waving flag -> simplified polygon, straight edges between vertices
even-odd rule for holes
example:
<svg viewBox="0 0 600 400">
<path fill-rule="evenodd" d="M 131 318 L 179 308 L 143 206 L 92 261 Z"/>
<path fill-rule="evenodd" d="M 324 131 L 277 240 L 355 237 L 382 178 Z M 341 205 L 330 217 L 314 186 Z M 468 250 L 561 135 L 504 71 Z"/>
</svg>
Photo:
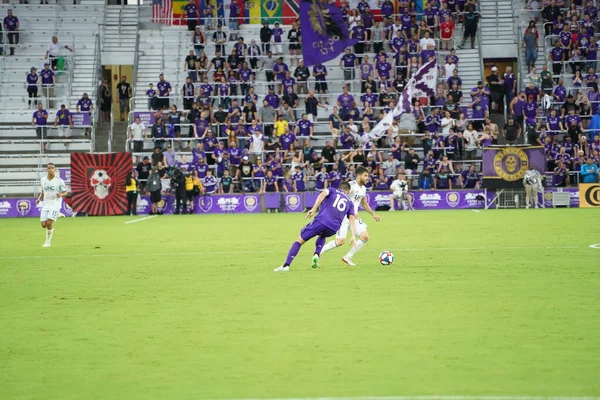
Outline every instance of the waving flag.
<svg viewBox="0 0 600 400">
<path fill-rule="evenodd" d="M 301 0 L 300 11 L 300 21 L 301 25 L 303 54 L 305 65 L 309 66 L 327 62 L 335 58 L 344 51 L 346 47 L 353 45 L 357 43 L 357 39 L 350 39 L 347 24 L 343 21 L 342 14 L 339 8 L 332 4 L 325 3 L 321 0 Z"/>
<path fill-rule="evenodd" d="M 392 124 L 393 120 L 406 112 L 411 112 L 411 103 L 413 98 L 426 97 L 431 97 L 435 95 L 435 89 L 437 81 L 438 73 L 436 61 L 432 60 L 419 69 L 415 75 L 409 80 L 406 86 L 400 95 L 398 103 L 395 108 L 388 112 L 384 118 L 371 130 L 370 135 L 371 140 L 376 140 L 385 135 L 387 131 Z"/>
</svg>

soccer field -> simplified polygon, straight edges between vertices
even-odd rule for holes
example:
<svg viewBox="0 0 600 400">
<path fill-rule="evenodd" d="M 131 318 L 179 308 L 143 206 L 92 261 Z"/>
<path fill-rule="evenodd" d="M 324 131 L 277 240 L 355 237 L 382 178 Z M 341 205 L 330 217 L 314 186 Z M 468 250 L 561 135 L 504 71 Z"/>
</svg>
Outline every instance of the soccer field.
<svg viewBox="0 0 600 400">
<path fill-rule="evenodd" d="M 99 217 L 59 219 L 51 248 L 41 248 L 45 236 L 36 219 L 1 219 L 0 292 L 0 399 L 224 399 L 437 395 L 482 396 L 600 396 L 600 215 L 597 210 L 576 209 L 536 210 L 418 212 L 383 213 L 380 224 L 368 219 L 371 242 L 353 259 L 360 265 L 350 268 L 340 261 L 347 248 L 336 249 L 323 256 L 320 269 L 310 269 L 313 241 L 304 246 L 288 273 L 274 273 L 305 222 L 302 214 L 160 216 L 128 224 L 124 223 L 143 217 Z M 378 265 L 378 253 L 390 249 L 397 258 L 393 266 Z"/>
</svg>

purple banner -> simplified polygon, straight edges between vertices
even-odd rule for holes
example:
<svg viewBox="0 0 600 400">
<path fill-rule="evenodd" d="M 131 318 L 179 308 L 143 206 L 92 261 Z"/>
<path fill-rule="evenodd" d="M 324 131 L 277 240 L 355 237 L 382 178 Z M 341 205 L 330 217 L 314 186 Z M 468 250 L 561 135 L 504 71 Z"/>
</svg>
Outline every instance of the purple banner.
<svg viewBox="0 0 600 400">
<path fill-rule="evenodd" d="M 73 125 L 76 126 L 90 126 L 91 122 L 90 113 L 86 112 L 73 112 L 71 113 Z"/>
<path fill-rule="evenodd" d="M 161 200 L 158 204 L 158 211 L 167 214 L 172 214 L 174 210 L 174 200 L 173 196 L 165 196 L 163 195 Z M 138 215 L 149 214 L 151 210 L 151 205 L 150 196 L 147 196 L 138 196 L 138 199 L 136 209 Z"/>
<path fill-rule="evenodd" d="M 488 147 L 483 149 L 483 179 L 499 179 L 504 181 L 513 182 L 522 179 L 530 164 L 533 164 L 535 169 L 543 175 L 546 169 L 546 163 L 545 159 L 544 148 L 539 146 L 531 147 L 521 147 L 508 146 L 504 147 Z"/>
<path fill-rule="evenodd" d="M 300 4 L 300 17 L 303 53 L 304 60 L 306 67 L 324 63 L 335 58 L 344 51 L 346 47 L 351 46 L 357 43 L 357 39 L 350 39 L 347 25 L 343 20 L 341 10 L 336 6 L 320 0 L 302 0 Z M 366 36 L 366 29 L 358 27 L 354 34 Z"/>
<path fill-rule="evenodd" d="M 304 212 L 304 196 L 307 193 L 283 193 L 284 205 L 284 212 Z"/>
<path fill-rule="evenodd" d="M 60 168 L 58 169 L 59 173 L 59 177 L 67 184 L 71 182 L 71 169 L 69 168 Z"/>
<path fill-rule="evenodd" d="M 221 195 L 199 196 L 195 199 L 194 206 L 194 212 L 207 214 L 214 213 L 257 213 L 261 211 L 260 195 L 256 194 L 246 194 L 242 195 Z"/>
<path fill-rule="evenodd" d="M 40 209 L 36 204 L 36 198 L 22 198 L 14 199 L 0 199 L 0 217 L 35 217 L 40 218 Z M 67 217 L 73 216 L 73 211 L 69 205 L 64 200 L 60 211 Z"/>
<path fill-rule="evenodd" d="M 281 197 L 280 193 L 266 193 L 263 195 L 264 203 L 264 207 L 267 209 L 279 209 L 281 205 Z"/>
<path fill-rule="evenodd" d="M 320 192 L 315 191 L 313 192 L 305 192 L 304 195 L 304 207 L 307 208 L 312 208 L 314 205 L 320 193 Z"/>
<path fill-rule="evenodd" d="M 569 188 L 556 188 L 553 187 L 549 188 L 544 188 L 544 193 L 538 193 L 538 200 L 542 205 L 542 201 L 546 208 L 552 208 L 552 193 L 561 191 L 564 192 L 568 192 L 570 195 L 570 207 L 579 207 L 579 189 L 575 187 Z"/>
<path fill-rule="evenodd" d="M 437 209 L 480 209 L 485 208 L 485 203 L 493 200 L 494 196 L 493 191 L 487 191 L 487 198 L 484 190 L 467 190 L 445 191 L 421 191 L 409 192 L 413 197 L 413 206 L 416 210 Z M 370 192 L 367 194 L 369 204 L 372 209 L 382 206 L 390 206 L 390 196 L 391 192 Z M 361 206 L 358 210 L 362 210 Z"/>
<path fill-rule="evenodd" d="M 134 111 L 134 119 L 138 117 L 140 117 L 141 122 L 146 126 L 149 126 L 154 124 L 156 120 L 155 119 L 154 114 L 151 112 L 140 112 Z"/>
</svg>

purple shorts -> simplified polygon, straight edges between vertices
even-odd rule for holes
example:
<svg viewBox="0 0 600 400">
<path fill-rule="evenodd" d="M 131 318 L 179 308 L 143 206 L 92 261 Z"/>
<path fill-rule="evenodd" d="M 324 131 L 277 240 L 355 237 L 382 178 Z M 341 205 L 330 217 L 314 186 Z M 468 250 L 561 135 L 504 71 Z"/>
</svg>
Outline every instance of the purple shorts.
<svg viewBox="0 0 600 400">
<path fill-rule="evenodd" d="M 313 220 L 303 228 L 300 233 L 300 236 L 305 242 L 308 241 L 314 237 L 319 236 L 327 238 L 336 234 L 337 230 L 328 227 L 316 220 Z"/>
</svg>

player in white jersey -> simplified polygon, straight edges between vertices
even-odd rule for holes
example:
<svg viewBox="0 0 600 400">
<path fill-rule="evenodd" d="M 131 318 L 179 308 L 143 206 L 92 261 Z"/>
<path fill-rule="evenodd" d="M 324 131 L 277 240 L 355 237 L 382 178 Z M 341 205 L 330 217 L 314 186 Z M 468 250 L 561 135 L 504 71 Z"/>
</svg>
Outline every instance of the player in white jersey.
<svg viewBox="0 0 600 400">
<path fill-rule="evenodd" d="M 364 167 L 360 166 L 355 170 L 356 179 L 350 182 L 351 189 L 348 196 L 354 205 L 357 216 L 359 204 L 378 222 L 382 219 L 370 208 L 366 196 L 366 189 L 365 185 L 369 179 L 369 175 L 368 170 Z M 360 218 L 355 221 L 357 238 L 356 242 L 342 259 L 343 262 L 351 266 L 355 266 L 351 258 L 366 244 L 369 239 L 367 230 L 367 226 Z M 345 218 L 339 230 L 336 234 L 336 238 L 325 245 L 320 253 L 321 255 L 330 250 L 343 245 L 345 241 L 349 227 L 349 220 Z"/>
<path fill-rule="evenodd" d="M 408 191 L 408 185 L 406 181 L 405 176 L 402 172 L 398 172 L 397 179 L 393 181 L 389 188 L 394 192 L 390 195 L 390 211 L 395 211 L 395 207 L 394 202 L 398 199 L 401 209 L 404 209 L 405 202 L 408 206 L 409 210 L 414 211 L 413 204 L 413 200 L 412 196 Z"/>
<path fill-rule="evenodd" d="M 62 205 L 62 198 L 66 196 L 67 192 L 65 182 L 59 177 L 55 176 L 55 168 L 54 164 L 50 163 L 47 166 L 47 176 L 41 177 L 41 192 L 39 197 L 36 201 L 36 205 L 42 202 L 41 216 L 40 218 L 42 227 L 46 229 L 46 240 L 43 247 L 50 247 L 54 229 L 54 222 L 62 215 L 60 212 Z"/>
</svg>

